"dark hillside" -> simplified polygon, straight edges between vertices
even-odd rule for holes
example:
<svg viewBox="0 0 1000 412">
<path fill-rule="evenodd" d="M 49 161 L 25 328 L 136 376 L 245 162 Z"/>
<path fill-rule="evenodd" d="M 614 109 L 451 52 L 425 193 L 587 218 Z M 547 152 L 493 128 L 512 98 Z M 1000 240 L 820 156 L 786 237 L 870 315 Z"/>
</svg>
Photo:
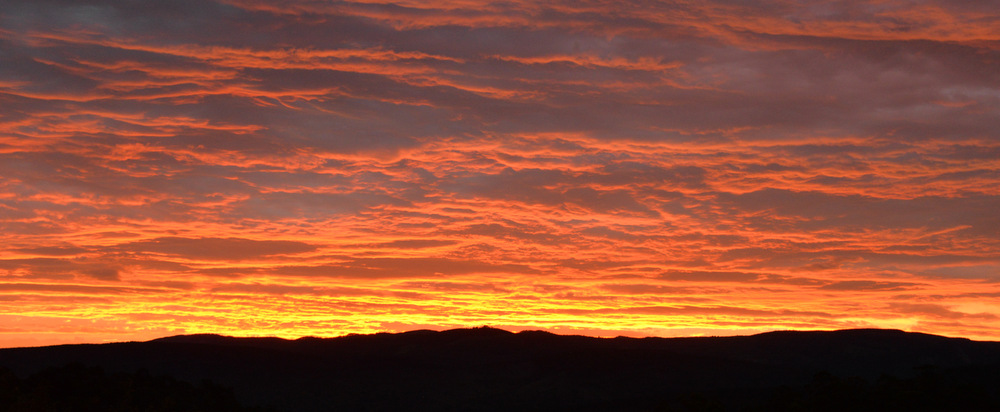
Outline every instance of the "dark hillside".
<svg viewBox="0 0 1000 412">
<path fill-rule="evenodd" d="M 609 339 L 556 335 L 538 331 L 513 333 L 489 327 L 438 332 L 422 330 L 396 334 L 355 335 L 326 339 L 233 338 L 214 335 L 177 336 L 145 342 L 7 349 L 0 351 L 0 365 L 22 379 L 41 370 L 75 363 L 102 368 L 109 373 L 147 373 L 193 383 L 207 381 L 230 389 L 242 404 L 290 411 L 375 410 L 812 410 L 823 405 L 857 409 L 859 405 L 903 405 L 910 401 L 917 408 L 936 404 L 919 401 L 923 398 L 964 403 L 965 409 L 989 410 L 1000 403 L 994 388 L 1000 386 L 1000 344 L 889 330 L 852 330 L 829 332 L 776 332 L 744 337 Z M 839 404 L 830 399 L 855 403 Z"/>
</svg>

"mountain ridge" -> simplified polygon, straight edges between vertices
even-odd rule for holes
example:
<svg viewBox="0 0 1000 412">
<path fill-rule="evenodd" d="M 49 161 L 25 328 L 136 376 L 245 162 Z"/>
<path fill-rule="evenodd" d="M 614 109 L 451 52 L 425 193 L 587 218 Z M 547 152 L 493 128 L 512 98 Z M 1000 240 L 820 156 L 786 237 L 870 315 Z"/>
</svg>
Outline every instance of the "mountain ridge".
<svg viewBox="0 0 1000 412">
<path fill-rule="evenodd" d="M 806 388 L 819 376 L 828 376 L 836 382 L 853 382 L 863 389 L 890 378 L 910 383 L 931 371 L 956 382 L 1000 384 L 1000 343 L 883 329 L 856 329 L 832 331 L 776 331 L 747 336 L 666 338 L 600 338 L 535 331 L 514 332 L 486 327 L 437 331 L 428 330 L 321 338 L 230 337 L 211 334 L 179 335 L 138 342 L 0 349 L 0 366 L 21 377 L 70 363 L 102 368 L 110 373 L 133 373 L 139 370 L 195 383 L 208 380 L 233 389 L 235 395 L 242 403 L 292 411 L 320 411 L 339 404 L 344 410 L 461 410 L 560 409 L 607 410 L 657 409 L 663 405 L 677 406 L 680 399 L 698 394 L 720 402 L 724 409 L 737 410 L 766 401 L 779 387 Z"/>
</svg>

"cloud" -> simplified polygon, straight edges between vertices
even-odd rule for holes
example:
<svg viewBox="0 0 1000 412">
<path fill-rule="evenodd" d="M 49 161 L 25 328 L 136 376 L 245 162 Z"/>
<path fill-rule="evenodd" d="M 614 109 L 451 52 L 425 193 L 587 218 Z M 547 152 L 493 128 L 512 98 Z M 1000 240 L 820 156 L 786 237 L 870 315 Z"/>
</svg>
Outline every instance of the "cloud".
<svg viewBox="0 0 1000 412">
<path fill-rule="evenodd" d="M 0 287 L 0 311 L 32 319 L 63 317 L 74 322 L 46 321 L 47 334 L 104 340 L 168 330 L 286 336 L 378 331 L 379 325 L 502 325 L 618 331 L 751 331 L 786 328 L 891 327 L 996 340 L 998 308 L 979 301 L 996 292 L 1000 257 L 1000 167 L 997 18 L 986 3 L 945 1 L 909 2 L 567 2 L 324 2 L 305 0 L 118 1 L 8 0 L 0 5 Z M 91 320 L 109 332 L 83 333 Z M 871 304 L 879 300 L 944 308 Z"/>
<path fill-rule="evenodd" d="M 977 313 L 973 314 L 955 311 L 941 305 L 933 304 L 915 304 L 898 302 L 894 302 L 889 304 L 891 308 L 904 313 L 950 319 L 971 318 L 992 319 L 996 319 L 997 315 L 990 313 Z"/>
<path fill-rule="evenodd" d="M 241 293 L 252 296 L 260 294 L 279 295 L 319 295 L 342 296 L 354 296 L 377 295 L 384 294 L 380 291 L 346 288 L 329 288 L 306 286 L 297 286 L 278 284 L 262 284 L 254 283 L 250 284 L 240 283 L 231 283 L 212 287 L 211 293 Z"/>
<path fill-rule="evenodd" d="M 456 275 L 479 274 L 536 274 L 540 272 L 526 265 L 516 264 L 494 264 L 486 262 L 459 259 L 439 258 L 357 258 L 341 264 L 333 264 L 313 266 L 284 266 L 275 268 L 270 272 L 276 275 L 332 277 L 371 279 L 386 278 L 431 278 Z"/>
<path fill-rule="evenodd" d="M 841 281 L 828 284 L 821 287 L 819 289 L 838 291 L 856 291 L 879 290 L 897 291 L 909 289 L 921 285 L 919 284 L 904 282 L 885 282 L 865 280 L 855 280 L 853 281 Z"/>
<path fill-rule="evenodd" d="M 365 247 L 378 248 L 401 249 L 419 249 L 449 246 L 457 244 L 458 241 L 430 239 L 404 239 L 402 240 L 396 240 L 388 242 L 369 244 L 363 244 L 355 246 L 361 248 Z"/>
<path fill-rule="evenodd" d="M 80 254 L 87 252 L 87 249 L 71 246 L 44 246 L 42 247 L 20 248 L 14 250 L 14 251 L 27 254 L 50 256 L 68 256 Z"/>
<path fill-rule="evenodd" d="M 752 282 L 758 280 L 761 276 L 760 274 L 740 272 L 725 271 L 721 272 L 697 271 L 670 271 L 659 275 L 659 278 L 667 280 L 693 281 L 710 282 Z"/>
<path fill-rule="evenodd" d="M 86 295 L 97 294 L 114 295 L 155 292 L 157 289 L 110 286 L 98 286 L 76 285 L 54 284 L 5 283 L 0 285 L 0 291 L 9 292 L 50 292 L 80 294 Z"/>
<path fill-rule="evenodd" d="M 257 240 L 234 238 L 198 238 L 163 237 L 152 239 L 127 243 L 119 246 L 121 250 L 136 252 L 161 254 L 177 256 L 193 259 L 222 260 L 243 260 L 264 258 L 276 255 L 296 254 L 315 251 L 318 247 L 303 242 L 280 240 Z"/>
<path fill-rule="evenodd" d="M 79 259 L 75 260 L 52 258 L 27 258 L 25 259 L 8 259 L 0 260 L 0 270 L 5 270 L 8 277 L 50 279 L 72 279 L 77 275 L 105 281 L 118 280 L 122 267 L 110 259 Z"/>
<path fill-rule="evenodd" d="M 766 189 L 737 195 L 721 194 L 720 203 L 731 204 L 739 211 L 759 214 L 752 218 L 751 223 L 760 227 L 786 226 L 817 229 L 855 227 L 876 228 L 914 228 L 943 229 L 966 226 L 975 231 L 991 230 L 1000 226 L 1000 220 L 990 215 L 984 215 L 974 212 L 1000 206 L 1000 197 L 975 195 L 949 197 L 933 196 L 902 199 L 882 198 L 857 195 L 839 195 L 812 191 L 804 192 L 776 189 Z M 783 222 L 783 218 L 806 219 L 797 223 Z M 941 213 L 944 209 L 950 213 Z"/>
<path fill-rule="evenodd" d="M 696 294 L 705 290 L 697 288 L 639 284 L 610 284 L 602 286 L 602 288 L 615 293 L 622 293 L 630 295 L 641 294 L 659 294 L 682 295 L 687 295 Z"/>
</svg>

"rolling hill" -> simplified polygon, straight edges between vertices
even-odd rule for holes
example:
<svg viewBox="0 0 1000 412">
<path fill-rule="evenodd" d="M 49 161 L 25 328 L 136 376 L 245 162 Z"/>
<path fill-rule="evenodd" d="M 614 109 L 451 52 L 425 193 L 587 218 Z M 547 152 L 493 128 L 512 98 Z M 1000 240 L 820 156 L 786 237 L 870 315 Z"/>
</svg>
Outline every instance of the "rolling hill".
<svg viewBox="0 0 1000 412">
<path fill-rule="evenodd" d="M 235 338 L 216 335 L 183 335 L 141 342 L 0 349 L 0 375 L 16 393 L 0 392 L 0 410 L 25 410 L 25 394 L 59 399 L 59 389 L 81 379 L 119 386 L 156 378 L 192 399 L 203 399 L 205 410 L 246 410 L 265 408 L 282 411 L 383 410 L 878 410 L 908 408 L 912 410 L 998 410 L 1000 400 L 1000 342 L 981 342 L 894 330 L 861 329 L 824 332 L 775 332 L 738 337 L 610 339 L 557 335 L 536 331 L 513 333 L 491 327 L 440 331 L 421 330 L 394 334 L 355 335 L 321 339 Z M 90 398 L 112 397 L 120 391 L 80 386 L 72 391 L 94 393 Z M 170 402 L 162 401 L 149 410 L 171 410 Z"/>
</svg>

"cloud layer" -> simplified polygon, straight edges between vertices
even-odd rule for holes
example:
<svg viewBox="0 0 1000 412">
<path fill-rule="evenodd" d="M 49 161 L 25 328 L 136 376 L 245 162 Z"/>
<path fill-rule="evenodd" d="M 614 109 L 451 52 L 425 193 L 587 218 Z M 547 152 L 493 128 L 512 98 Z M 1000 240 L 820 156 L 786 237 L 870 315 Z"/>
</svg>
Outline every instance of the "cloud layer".
<svg viewBox="0 0 1000 412">
<path fill-rule="evenodd" d="M 296 336 L 481 325 L 612 335 L 730 334 L 793 328 L 887 327 L 996 340 L 1000 318 L 1000 120 L 1000 18 L 989 6 L 950 1 L 588 2 L 526 2 L 116 1 L 12 0 L 0 7 L 0 345 L 134 339 L 186 332 Z"/>
</svg>

